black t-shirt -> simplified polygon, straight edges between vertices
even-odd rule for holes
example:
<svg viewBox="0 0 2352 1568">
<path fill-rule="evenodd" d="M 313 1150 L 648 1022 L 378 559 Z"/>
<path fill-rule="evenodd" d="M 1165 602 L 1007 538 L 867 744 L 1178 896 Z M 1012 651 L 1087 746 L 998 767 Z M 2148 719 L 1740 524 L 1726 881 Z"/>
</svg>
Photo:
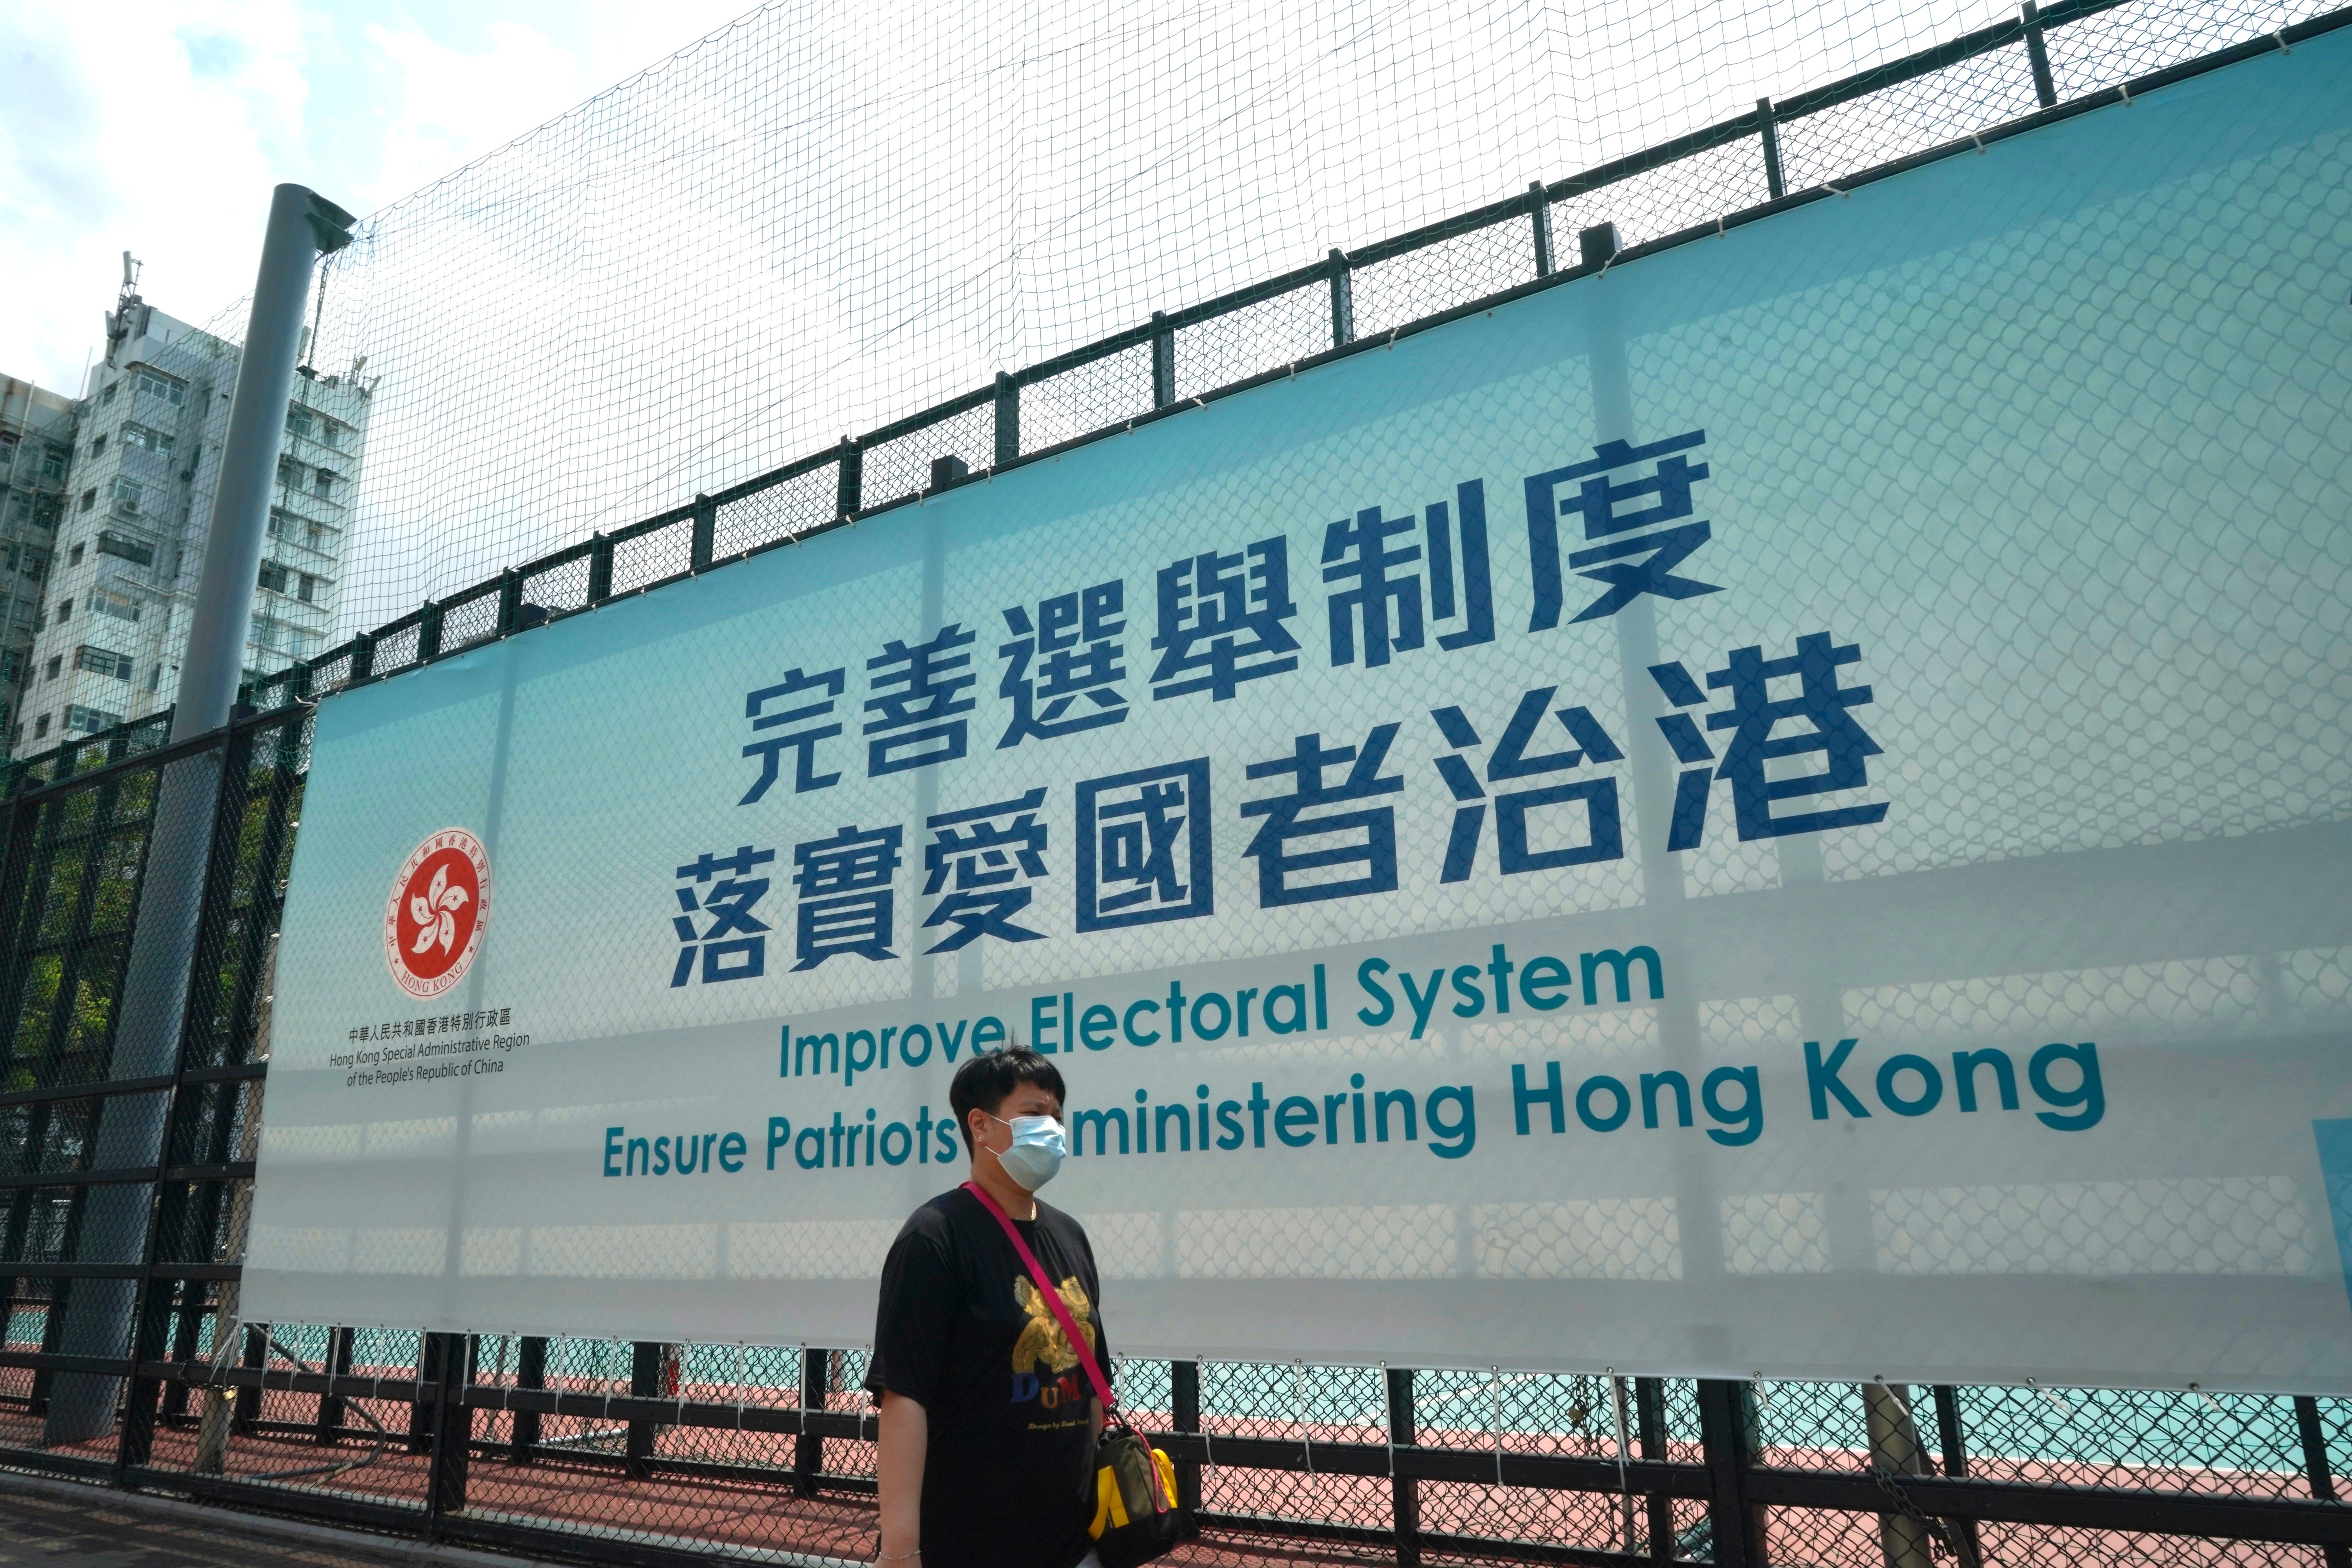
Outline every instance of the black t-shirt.
<svg viewBox="0 0 2352 1568">
<path fill-rule="evenodd" d="M 929 1437 L 920 1510 L 923 1568 L 1074 1568 L 1092 1544 L 1086 1529 L 1095 1511 L 1092 1390 L 1085 1370 L 996 1219 L 971 1194 L 959 1187 L 915 1210 L 894 1242 L 882 1274 L 875 1349 L 866 1386 L 878 1396 L 885 1390 L 915 1400 L 927 1411 Z M 1058 1290 L 1108 1377 L 1110 1359 L 1099 1321 L 1100 1287 L 1089 1243 L 1076 1219 L 1040 1202 L 1034 1222 L 1013 1222 Z"/>
</svg>

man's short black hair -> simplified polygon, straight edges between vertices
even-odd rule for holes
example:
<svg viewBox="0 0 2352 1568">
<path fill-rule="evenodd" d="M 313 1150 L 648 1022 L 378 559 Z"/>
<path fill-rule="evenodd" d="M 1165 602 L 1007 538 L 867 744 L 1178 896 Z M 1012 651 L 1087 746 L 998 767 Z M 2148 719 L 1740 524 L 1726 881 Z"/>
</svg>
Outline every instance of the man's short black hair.
<svg viewBox="0 0 2352 1568">
<path fill-rule="evenodd" d="M 1046 1058 L 1025 1047 L 1013 1046 L 970 1058 L 955 1073 L 950 1090 L 950 1106 L 969 1155 L 973 1152 L 969 1124 L 970 1112 L 978 1109 L 992 1115 L 1018 1085 L 1028 1083 L 1051 1093 L 1058 1104 L 1066 1100 L 1064 1080 L 1056 1066 Z"/>
</svg>

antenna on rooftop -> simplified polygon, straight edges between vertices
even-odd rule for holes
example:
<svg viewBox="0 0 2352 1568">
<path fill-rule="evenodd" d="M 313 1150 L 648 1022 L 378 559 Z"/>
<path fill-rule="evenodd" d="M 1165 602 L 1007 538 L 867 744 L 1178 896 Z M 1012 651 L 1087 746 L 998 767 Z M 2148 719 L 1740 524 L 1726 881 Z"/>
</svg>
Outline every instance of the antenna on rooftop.
<svg viewBox="0 0 2352 1568">
<path fill-rule="evenodd" d="M 140 271 L 143 264 L 126 248 L 122 253 L 123 272 L 121 289 L 123 294 L 130 295 L 136 291 Z"/>
</svg>

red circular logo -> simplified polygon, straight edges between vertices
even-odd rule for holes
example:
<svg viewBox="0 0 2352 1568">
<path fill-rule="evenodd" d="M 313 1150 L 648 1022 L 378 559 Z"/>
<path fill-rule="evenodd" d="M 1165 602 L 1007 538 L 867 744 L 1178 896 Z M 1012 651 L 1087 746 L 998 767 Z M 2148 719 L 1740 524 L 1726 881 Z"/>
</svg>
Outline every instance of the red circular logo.
<svg viewBox="0 0 2352 1568">
<path fill-rule="evenodd" d="M 393 881 L 383 920 L 384 957 L 393 978 L 406 994 L 418 998 L 436 998 L 454 987 L 467 971 L 479 948 L 488 914 L 492 878 L 486 850 L 473 833 L 453 826 L 432 834 L 414 849 Z"/>
</svg>

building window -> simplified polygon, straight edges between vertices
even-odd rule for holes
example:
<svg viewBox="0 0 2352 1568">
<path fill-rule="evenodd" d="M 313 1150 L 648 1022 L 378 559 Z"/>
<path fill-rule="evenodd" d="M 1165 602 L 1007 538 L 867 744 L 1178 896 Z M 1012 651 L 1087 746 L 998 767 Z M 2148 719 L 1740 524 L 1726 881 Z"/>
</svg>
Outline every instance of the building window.
<svg viewBox="0 0 2352 1568">
<path fill-rule="evenodd" d="M 91 511 L 95 506 L 97 492 L 94 487 L 84 490 L 80 503 L 80 510 L 85 513 Z"/>
<path fill-rule="evenodd" d="M 47 661 L 44 680 L 54 680 L 60 674 L 62 664 L 62 656 L 54 656 Z"/>
<path fill-rule="evenodd" d="M 320 580 L 308 574 L 299 574 L 299 597 L 301 602 L 308 603 L 315 602 L 318 589 L 321 586 Z"/>
<path fill-rule="evenodd" d="M 152 566 L 156 551 L 152 543 L 111 531 L 102 531 L 98 537 L 98 546 L 100 553 L 116 557 L 140 566 Z M 73 553 L 73 563 L 79 563 L 80 546 L 76 545 Z"/>
<path fill-rule="evenodd" d="M 186 384 L 142 366 L 136 369 L 132 378 L 137 393 L 157 397 L 175 406 L 183 404 Z"/>
<path fill-rule="evenodd" d="M 322 416 L 320 424 L 320 436 L 324 444 L 330 447 L 340 447 L 340 438 L 344 427 L 337 421 Z"/>
<path fill-rule="evenodd" d="M 36 740 L 46 737 L 48 732 L 51 721 L 51 716 L 46 712 L 37 718 L 34 732 Z"/>
<path fill-rule="evenodd" d="M 110 382 L 104 388 L 100 395 L 100 401 L 102 405 L 110 404 L 117 393 L 119 383 Z"/>
<path fill-rule="evenodd" d="M 312 435 L 312 416 L 310 411 L 299 405 L 291 405 L 289 411 L 286 427 L 289 433 L 299 437 L 308 437 Z"/>
<path fill-rule="evenodd" d="M 103 454 L 109 437 L 102 433 L 95 437 L 90 446 L 89 456 L 94 458 Z"/>
<path fill-rule="evenodd" d="M 74 668 L 128 681 L 133 674 L 133 661 L 131 656 L 118 653 L 89 645 L 83 645 L 77 648 Z"/>
<path fill-rule="evenodd" d="M 59 601 L 55 618 L 60 625 L 70 619 L 74 600 L 69 596 Z"/>
<path fill-rule="evenodd" d="M 89 596 L 89 606 L 93 614 L 135 623 L 141 618 L 142 605 L 136 599 L 103 589 L 94 589 Z"/>
<path fill-rule="evenodd" d="M 76 704 L 67 710 L 66 726 L 68 732 L 93 732 L 110 729 L 121 721 L 121 714 Z"/>
<path fill-rule="evenodd" d="M 282 564 L 266 561 L 259 568 L 258 584 L 262 589 L 281 594 L 287 591 L 288 571 Z"/>
<path fill-rule="evenodd" d="M 47 449 L 44 458 L 42 474 L 44 479 L 54 482 L 62 482 L 65 476 L 66 463 L 66 454 L 63 449 L 52 447 Z"/>
<path fill-rule="evenodd" d="M 331 489 L 336 481 L 336 476 L 323 468 L 316 470 L 314 487 L 315 494 L 322 499 L 331 497 Z"/>
<path fill-rule="evenodd" d="M 68 553 L 68 566 L 78 566 L 82 561 L 85 548 L 82 543 L 77 542 L 70 547 Z"/>
<path fill-rule="evenodd" d="M 0 654 L 0 683 L 13 683 L 23 674 L 25 662 L 24 650 L 12 649 Z"/>
<path fill-rule="evenodd" d="M 112 495 L 119 510 L 133 514 L 140 512 L 143 493 L 143 485 L 126 477 L 118 477 L 112 484 Z"/>
<path fill-rule="evenodd" d="M 166 458 L 171 455 L 173 444 L 173 437 L 147 426 L 134 423 L 127 423 L 121 428 L 123 446 L 152 451 Z"/>
</svg>

